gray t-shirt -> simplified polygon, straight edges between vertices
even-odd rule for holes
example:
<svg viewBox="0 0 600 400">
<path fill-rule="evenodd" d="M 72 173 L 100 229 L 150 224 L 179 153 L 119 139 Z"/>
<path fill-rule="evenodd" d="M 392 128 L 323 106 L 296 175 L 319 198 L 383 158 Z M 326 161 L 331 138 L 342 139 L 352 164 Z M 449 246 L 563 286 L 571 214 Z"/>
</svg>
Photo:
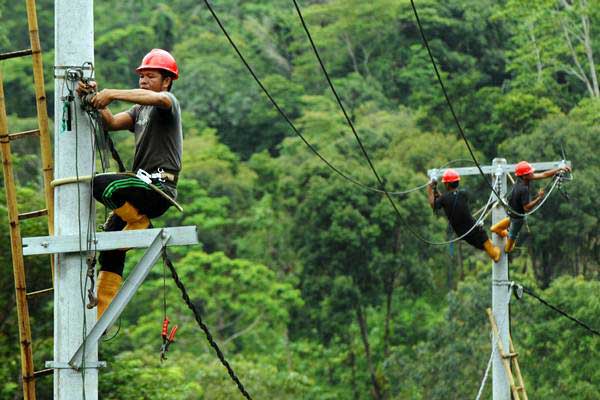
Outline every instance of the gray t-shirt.
<svg viewBox="0 0 600 400">
<path fill-rule="evenodd" d="M 136 145 L 132 169 L 134 173 L 139 169 L 143 169 L 149 173 L 156 173 L 160 167 L 169 173 L 179 174 L 182 164 L 182 143 L 183 139 L 180 106 L 176 97 L 171 92 L 163 92 L 170 97 L 172 104 L 171 108 L 164 109 L 157 106 L 135 105 L 127 111 L 134 121 L 134 131 Z M 163 184 L 169 189 L 172 195 L 176 195 L 176 185 L 171 182 L 167 181 Z"/>
</svg>

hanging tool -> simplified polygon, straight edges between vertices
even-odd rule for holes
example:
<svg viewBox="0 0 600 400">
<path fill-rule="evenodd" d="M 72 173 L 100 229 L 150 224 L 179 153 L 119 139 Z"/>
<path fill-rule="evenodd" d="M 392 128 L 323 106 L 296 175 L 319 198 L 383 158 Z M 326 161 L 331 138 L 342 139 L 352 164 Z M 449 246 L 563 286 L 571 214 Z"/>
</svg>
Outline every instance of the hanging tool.
<svg viewBox="0 0 600 400">
<path fill-rule="evenodd" d="M 167 359 L 166 354 L 169 350 L 169 346 L 174 342 L 175 336 L 178 326 L 176 325 L 173 327 L 170 333 L 168 333 L 169 319 L 165 317 L 163 323 L 161 337 L 162 335 L 163 343 L 160 352 L 160 356 L 161 362 Z"/>
</svg>

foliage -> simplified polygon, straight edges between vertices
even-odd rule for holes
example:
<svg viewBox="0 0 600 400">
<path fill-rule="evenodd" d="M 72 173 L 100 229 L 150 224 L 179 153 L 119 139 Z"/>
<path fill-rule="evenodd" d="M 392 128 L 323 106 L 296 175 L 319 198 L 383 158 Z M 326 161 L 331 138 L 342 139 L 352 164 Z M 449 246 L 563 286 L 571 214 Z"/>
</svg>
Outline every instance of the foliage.
<svg viewBox="0 0 600 400">
<path fill-rule="evenodd" d="M 448 239 L 444 215 L 431 213 L 423 190 L 393 197 L 399 216 L 385 196 L 350 183 L 319 160 L 274 108 L 239 59 L 202 2 L 189 0 L 95 1 L 95 68 L 100 88 L 137 88 L 135 68 L 146 51 L 157 46 L 172 51 L 182 72 L 172 88 L 183 110 L 184 156 L 177 197 L 185 212 L 172 209 L 152 223 L 156 226 L 196 225 L 201 246 L 168 248 L 179 275 L 227 359 L 254 398 L 295 399 L 429 399 L 472 398 L 476 394 L 491 350 L 485 309 L 490 304 L 490 262 L 484 253 L 463 243 L 447 246 L 428 246 L 414 237 L 412 231 L 434 242 Z M 600 7 L 597 0 L 474 1 L 458 0 L 439 1 L 423 0 L 415 4 L 453 107 L 479 162 L 486 165 L 499 156 L 510 162 L 559 160 L 564 156 L 573 163 L 573 180 L 562 184 L 570 200 L 555 192 L 540 211 L 529 218 L 510 261 L 511 277 L 598 330 L 600 326 L 598 226 L 600 111 L 597 89 Z M 299 3 L 318 50 L 351 120 L 387 190 L 404 191 L 427 183 L 427 169 L 473 164 L 438 85 L 408 0 L 330 0 Z M 230 399 L 239 394 L 204 337 L 163 265 L 155 266 L 121 318 L 118 335 L 100 344 L 100 356 L 110 367 L 100 371 L 100 395 L 107 399 Z M 308 142 L 339 171 L 366 186 L 380 188 L 321 71 L 292 3 L 282 0 L 222 1 L 212 4 L 234 41 L 268 91 Z M 591 399 L 597 397 L 600 366 L 597 339 L 528 296 L 512 303 L 511 329 L 530 398 Z M 6 207 L 0 203 L 0 264 L 6 267 L 0 279 L 0 345 L 0 398 L 20 398 L 18 338 Z M 29 58 L 1 62 L 10 133 L 35 128 L 35 107 Z M 37 141 L 12 141 L 19 212 L 43 208 Z M 0 0 L 0 47 L 4 52 L 28 47 L 24 4 Z M 52 300 L 31 301 L 36 368 L 52 358 Z M 37 1 L 48 100 L 53 98 L 53 1 Z M 51 279 L 47 257 L 26 258 L 29 290 L 44 289 Z M 181 328 L 164 364 L 158 358 L 165 299 L 167 317 Z M 482 206 L 490 191 L 479 176 L 463 176 L 460 186 L 470 192 L 473 211 Z M 130 164 L 135 144 L 132 135 L 118 131 L 113 138 L 124 160 Z M 23 237 L 45 235 L 48 231 L 42 219 L 21 221 Z M 38 398 L 52 397 L 52 379 L 38 380 Z M 126 275 L 143 254 L 133 249 L 127 253 Z M 49 111 L 54 120 L 62 118 L 50 100 Z M 114 103 L 110 110 L 120 112 L 131 105 Z M 98 222 L 106 211 L 98 206 Z"/>
</svg>

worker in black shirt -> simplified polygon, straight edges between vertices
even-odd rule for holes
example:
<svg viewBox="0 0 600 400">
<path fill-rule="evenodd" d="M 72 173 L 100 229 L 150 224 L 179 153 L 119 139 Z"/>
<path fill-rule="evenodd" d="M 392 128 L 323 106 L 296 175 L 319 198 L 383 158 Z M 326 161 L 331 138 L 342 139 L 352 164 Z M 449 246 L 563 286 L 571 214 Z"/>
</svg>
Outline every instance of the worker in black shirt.
<svg viewBox="0 0 600 400">
<path fill-rule="evenodd" d="M 571 172 L 568 166 L 553 169 L 540 173 L 534 173 L 534 169 L 532 165 L 526 161 L 520 161 L 515 168 L 515 174 L 517 178 L 510 195 L 509 202 L 510 210 L 508 210 L 509 217 L 503 219 L 491 227 L 491 231 L 503 237 L 509 236 L 505 248 L 505 252 L 510 253 L 514 248 L 519 233 L 525 221 L 526 213 L 532 210 L 543 198 L 545 193 L 543 188 L 538 191 L 538 194 L 532 201 L 530 197 L 530 181 L 552 177 L 561 172 Z"/>
<path fill-rule="evenodd" d="M 494 246 L 481 226 L 475 226 L 476 222 L 472 216 L 469 207 L 466 192 L 458 190 L 460 176 L 456 170 L 448 169 L 443 173 L 442 180 L 446 187 L 447 192 L 442 195 L 438 191 L 436 186 L 437 182 L 433 179 L 428 188 L 428 198 L 430 206 L 434 209 L 438 209 L 443 208 L 450 224 L 458 237 L 465 235 L 463 239 L 468 243 L 477 249 L 484 250 L 493 261 L 497 262 L 500 258 L 501 253 L 499 248 Z"/>
</svg>

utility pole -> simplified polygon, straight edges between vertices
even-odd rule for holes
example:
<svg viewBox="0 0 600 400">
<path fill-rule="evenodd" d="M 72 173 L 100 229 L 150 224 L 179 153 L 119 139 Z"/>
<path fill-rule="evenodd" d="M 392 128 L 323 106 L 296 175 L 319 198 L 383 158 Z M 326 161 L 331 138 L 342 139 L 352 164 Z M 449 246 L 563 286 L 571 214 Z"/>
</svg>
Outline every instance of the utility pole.
<svg viewBox="0 0 600 400">
<path fill-rule="evenodd" d="M 511 294 L 511 286 L 508 273 L 508 257 L 504 250 L 506 240 L 493 233 L 493 244 L 501 249 L 501 259 L 496 263 L 492 262 L 492 313 L 498 325 L 499 336 L 492 336 L 492 346 L 495 350 L 492 366 L 492 386 L 493 400 L 511 400 L 511 391 L 508 379 L 502 363 L 502 356 L 498 348 L 498 340 L 502 343 L 503 349 L 509 349 L 510 325 L 509 301 Z M 515 171 L 516 164 L 508 164 L 504 158 L 495 158 L 490 166 L 481 166 L 483 173 L 491 176 L 492 183 L 497 180 L 495 189 L 500 196 L 505 197 L 507 190 L 507 174 Z M 562 161 L 531 163 L 537 172 L 558 168 L 570 164 L 567 160 Z M 506 212 L 502 204 L 495 195 L 497 202 L 492 211 L 492 225 L 506 217 Z M 478 167 L 463 167 L 461 168 L 454 168 L 461 176 L 480 175 Z M 440 177 L 446 169 L 432 169 L 427 171 L 429 177 Z"/>
<path fill-rule="evenodd" d="M 510 290 L 508 268 L 508 257 L 504 250 L 504 245 L 505 239 L 493 233 L 493 244 L 501 249 L 501 258 L 497 263 L 493 263 L 492 274 L 492 311 L 498 325 L 499 337 L 492 336 L 492 346 L 496 349 L 493 360 L 492 369 L 492 382 L 493 400 L 511 400 L 509 381 L 503 368 L 500 351 L 498 351 L 497 340 L 501 341 L 503 349 L 509 349 L 509 337 L 510 333 L 509 320 L 510 322 L 509 310 Z M 502 158 L 495 158 L 492 162 L 493 175 L 492 182 L 497 180 L 496 191 L 501 197 L 505 197 L 506 193 L 507 181 L 506 160 Z M 501 202 L 495 194 L 496 203 L 492 211 L 492 226 L 507 216 L 506 212 Z"/>
<path fill-rule="evenodd" d="M 91 175 L 93 150 L 91 143 L 89 122 L 79 106 L 79 100 L 76 94 L 69 104 L 70 113 L 63 109 L 65 97 L 69 95 L 68 89 L 78 82 L 67 78 L 68 69 L 94 61 L 93 2 L 88 0 L 55 0 L 55 115 L 54 119 L 55 179 Z M 87 242 L 82 242 L 83 252 L 61 253 L 55 255 L 54 310 L 54 360 L 51 365 L 54 370 L 54 400 L 70 400 L 83 399 L 92 400 L 98 400 L 98 374 L 97 343 L 89 343 L 85 366 L 80 372 L 68 367 L 69 359 L 83 340 L 84 318 L 89 332 L 96 320 L 96 309 L 87 310 L 85 302 L 88 295 L 84 289 L 87 266 L 85 261 Z M 76 182 L 55 187 L 55 236 L 81 235 L 85 238 L 89 229 L 95 230 L 95 210 L 92 202 L 89 182 Z M 70 118 L 71 130 L 63 129 L 63 113 L 65 118 Z M 92 226 L 87 227 L 91 220 Z"/>
<path fill-rule="evenodd" d="M 54 400 L 98 400 L 98 368 L 106 365 L 98 360 L 98 342 L 105 331 L 113 325 L 146 277 L 166 246 L 198 244 L 196 226 L 151 229 L 134 231 L 95 233 L 95 209 L 89 183 L 94 171 L 94 159 L 93 132 L 75 91 L 78 80 L 91 77 L 94 55 L 93 2 L 89 0 L 55 0 L 55 122 L 54 137 L 55 161 L 54 182 L 55 208 L 54 232 L 52 236 L 22 238 L 23 256 L 53 254 L 55 267 L 54 280 L 54 360 L 46 362 L 46 367 L 54 370 Z M 87 277 L 87 263 L 88 249 L 99 251 L 125 248 L 148 248 L 128 277 L 100 320 L 96 321 L 96 308 L 87 309 L 87 289 L 91 284 Z"/>
</svg>

